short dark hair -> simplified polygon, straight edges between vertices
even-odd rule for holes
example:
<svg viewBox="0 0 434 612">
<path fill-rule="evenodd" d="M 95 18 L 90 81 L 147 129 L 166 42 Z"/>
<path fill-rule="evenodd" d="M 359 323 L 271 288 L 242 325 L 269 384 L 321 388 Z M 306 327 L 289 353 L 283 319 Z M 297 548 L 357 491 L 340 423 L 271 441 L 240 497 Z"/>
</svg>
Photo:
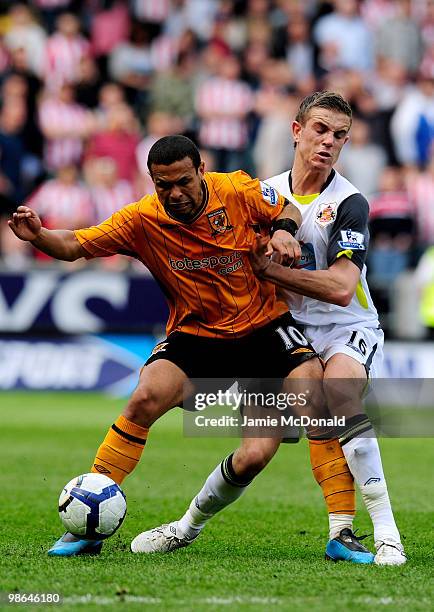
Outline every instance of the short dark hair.
<svg viewBox="0 0 434 612">
<path fill-rule="evenodd" d="M 352 110 L 350 105 L 340 94 L 329 91 L 318 91 L 304 98 L 300 104 L 295 120 L 304 126 L 308 115 L 312 108 L 319 107 L 342 113 L 348 116 L 351 123 L 352 119 Z"/>
<path fill-rule="evenodd" d="M 176 161 L 180 161 L 188 157 L 192 160 L 194 168 L 198 170 L 201 160 L 199 151 L 195 144 L 188 137 L 181 135 L 173 135 L 160 138 L 151 148 L 148 155 L 147 166 L 152 176 L 151 165 L 170 165 Z"/>
</svg>

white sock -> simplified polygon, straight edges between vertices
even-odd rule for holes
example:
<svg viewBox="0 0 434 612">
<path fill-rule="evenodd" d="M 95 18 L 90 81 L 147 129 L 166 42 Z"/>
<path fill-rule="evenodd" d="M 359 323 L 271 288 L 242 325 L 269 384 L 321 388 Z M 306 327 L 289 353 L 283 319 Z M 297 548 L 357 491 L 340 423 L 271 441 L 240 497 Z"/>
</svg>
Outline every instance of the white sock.
<svg viewBox="0 0 434 612">
<path fill-rule="evenodd" d="M 215 514 L 238 499 L 242 494 L 250 482 L 243 482 L 237 479 L 232 467 L 232 454 L 220 463 L 208 477 L 204 485 L 198 494 L 191 502 L 189 507 L 184 515 L 178 522 L 178 529 L 184 536 L 190 539 L 196 537 L 204 527 L 208 520 L 212 518 Z"/>
<path fill-rule="evenodd" d="M 363 500 L 373 523 L 374 529 L 374 538 L 375 544 L 385 541 L 400 542 L 400 535 L 395 522 L 390 502 L 386 482 L 380 482 L 361 486 L 360 489 Z"/>
<path fill-rule="evenodd" d="M 339 535 L 342 529 L 348 528 L 352 530 L 353 526 L 354 515 L 339 514 L 329 513 L 329 540 L 333 539 Z"/>
<path fill-rule="evenodd" d="M 393 515 L 382 465 L 378 442 L 375 437 L 355 437 L 342 445 L 342 449 L 350 469 L 362 495 L 366 507 L 373 523 L 375 543 L 385 538 L 400 542 L 400 536 Z"/>
</svg>

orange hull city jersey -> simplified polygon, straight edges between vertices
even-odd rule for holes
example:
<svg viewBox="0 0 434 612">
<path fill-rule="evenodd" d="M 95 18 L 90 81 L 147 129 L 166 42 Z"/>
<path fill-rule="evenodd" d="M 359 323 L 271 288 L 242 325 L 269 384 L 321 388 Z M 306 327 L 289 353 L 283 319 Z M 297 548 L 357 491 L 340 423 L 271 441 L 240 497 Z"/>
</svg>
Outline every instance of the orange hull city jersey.
<svg viewBox="0 0 434 612">
<path fill-rule="evenodd" d="M 276 300 L 273 284 L 259 281 L 251 270 L 248 255 L 254 236 L 254 225 L 269 225 L 282 211 L 287 200 L 266 184 L 238 170 L 233 173 L 205 173 L 203 184 L 205 205 L 199 216 L 189 224 L 179 222 L 167 214 L 156 194 L 143 197 L 140 201 L 124 207 L 98 226 L 75 231 L 75 235 L 90 257 L 100 257 L 120 253 L 136 257 L 147 266 L 161 287 L 168 301 L 170 311 L 166 333 L 177 331 L 207 337 L 222 338 L 245 335 L 264 325 L 287 311 L 287 307 Z"/>
</svg>

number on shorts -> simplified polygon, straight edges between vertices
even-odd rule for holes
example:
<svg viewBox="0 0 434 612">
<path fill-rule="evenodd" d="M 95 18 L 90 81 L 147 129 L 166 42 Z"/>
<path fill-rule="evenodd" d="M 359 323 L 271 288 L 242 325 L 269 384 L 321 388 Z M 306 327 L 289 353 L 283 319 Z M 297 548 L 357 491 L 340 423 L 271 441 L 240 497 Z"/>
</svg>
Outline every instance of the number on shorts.
<svg viewBox="0 0 434 612">
<path fill-rule="evenodd" d="M 287 326 L 286 330 L 281 327 L 277 327 L 276 331 L 282 339 L 285 345 L 285 349 L 289 350 L 293 349 L 295 345 L 307 346 L 309 343 L 303 335 L 297 328 L 291 326 Z"/>
<path fill-rule="evenodd" d="M 367 348 L 368 348 L 365 340 L 361 331 L 354 330 L 351 335 L 347 345 L 353 347 L 357 350 L 364 356 L 366 356 Z"/>
</svg>

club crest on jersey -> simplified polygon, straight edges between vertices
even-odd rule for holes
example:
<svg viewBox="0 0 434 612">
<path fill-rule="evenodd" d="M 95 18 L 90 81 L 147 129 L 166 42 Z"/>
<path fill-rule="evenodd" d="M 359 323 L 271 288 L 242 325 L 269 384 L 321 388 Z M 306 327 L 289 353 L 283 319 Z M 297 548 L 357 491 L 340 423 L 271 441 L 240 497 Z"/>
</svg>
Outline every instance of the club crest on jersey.
<svg viewBox="0 0 434 612">
<path fill-rule="evenodd" d="M 212 230 L 212 235 L 221 234 L 229 230 L 233 229 L 233 227 L 230 223 L 226 211 L 223 207 L 217 210 L 207 214 L 208 221 Z"/>
<path fill-rule="evenodd" d="M 320 204 L 319 208 L 316 214 L 316 222 L 320 225 L 324 227 L 334 222 L 336 216 L 337 202 L 332 202 L 330 203 L 326 203 Z"/>
<path fill-rule="evenodd" d="M 278 201 L 278 194 L 276 190 L 272 187 L 266 183 L 262 181 L 260 181 L 260 185 L 263 198 L 272 206 L 276 206 L 276 205 Z"/>
</svg>

